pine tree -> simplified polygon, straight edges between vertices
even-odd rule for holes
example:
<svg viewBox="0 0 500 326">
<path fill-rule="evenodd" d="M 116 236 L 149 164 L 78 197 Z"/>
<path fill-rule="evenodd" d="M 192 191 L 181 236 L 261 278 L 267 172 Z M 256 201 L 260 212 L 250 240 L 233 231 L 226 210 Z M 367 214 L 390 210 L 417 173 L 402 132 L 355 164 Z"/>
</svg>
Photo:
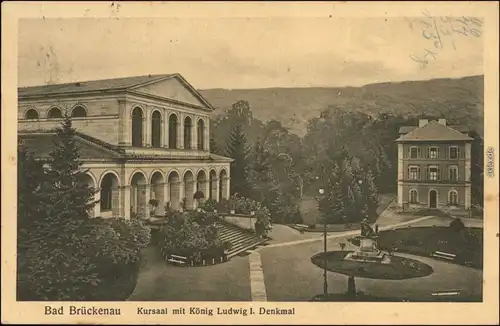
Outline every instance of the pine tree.
<svg viewBox="0 0 500 326">
<path fill-rule="evenodd" d="M 36 161 L 33 156 L 24 149 L 22 145 L 18 145 L 18 150 L 17 165 L 18 205 L 18 241 L 23 242 L 23 237 L 28 229 L 29 230 L 33 222 L 45 219 L 44 213 L 45 213 L 40 204 L 44 201 L 42 196 L 45 183 L 45 174 L 42 164 Z"/>
<path fill-rule="evenodd" d="M 79 151 L 76 145 L 76 132 L 72 125 L 70 117 L 66 114 L 62 123 L 61 127 L 56 129 L 56 136 L 54 140 L 54 148 L 50 155 L 50 160 L 48 174 L 52 184 L 52 201 L 50 209 L 50 217 L 61 220 L 76 219 L 85 219 L 89 218 L 89 210 L 93 208 L 95 204 L 94 197 L 95 189 L 86 185 L 86 171 L 82 169 Z"/>
<path fill-rule="evenodd" d="M 343 187 L 341 170 L 339 165 L 335 163 L 329 176 L 328 177 L 328 181 L 327 188 L 323 197 L 319 201 L 319 207 L 320 211 L 325 219 L 330 222 L 337 223 L 343 221 L 346 217 L 346 211 L 345 206 L 346 200 L 345 191 L 341 188 Z"/>
<path fill-rule="evenodd" d="M 364 180 L 362 185 L 362 189 L 366 208 L 366 213 L 369 218 L 374 218 L 376 215 L 376 211 L 378 207 L 379 203 L 379 192 L 377 188 L 375 183 L 375 179 L 370 169 L 364 173 Z"/>
<path fill-rule="evenodd" d="M 210 138 L 210 152 L 216 154 L 221 155 L 219 148 L 217 144 L 217 142 L 214 137 L 214 135 L 211 135 Z"/>
<path fill-rule="evenodd" d="M 273 175 L 271 163 L 270 159 L 270 153 L 262 145 L 258 139 L 256 143 L 255 143 L 251 158 L 252 163 L 251 164 L 249 174 L 249 178 L 250 182 L 255 194 L 255 198 L 262 202 L 266 199 L 267 193 L 271 191 L 274 186 L 273 181 Z"/>
<path fill-rule="evenodd" d="M 231 164 L 231 194 L 237 193 L 241 196 L 245 197 L 249 197 L 251 190 L 248 178 L 248 162 L 249 152 L 245 135 L 240 124 L 237 124 L 232 130 L 226 150 L 228 156 L 234 160 Z"/>
</svg>

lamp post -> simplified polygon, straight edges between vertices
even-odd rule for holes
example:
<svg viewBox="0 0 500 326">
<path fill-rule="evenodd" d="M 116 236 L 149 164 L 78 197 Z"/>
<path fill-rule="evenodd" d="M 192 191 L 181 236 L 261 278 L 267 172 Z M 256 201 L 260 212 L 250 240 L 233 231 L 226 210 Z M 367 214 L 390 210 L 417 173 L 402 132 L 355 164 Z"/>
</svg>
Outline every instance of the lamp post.
<svg viewBox="0 0 500 326">
<path fill-rule="evenodd" d="M 327 254 L 326 256 L 327 250 L 327 222 L 325 217 L 323 218 L 324 224 L 323 222 L 324 227 L 323 231 L 324 243 L 324 275 L 323 273 L 324 279 L 324 292 L 325 300 L 328 293 L 327 274 L 327 267 L 326 269 L 327 263 Z M 324 189 L 322 188 L 321 187 L 318 191 L 321 197 L 324 193 Z"/>
</svg>

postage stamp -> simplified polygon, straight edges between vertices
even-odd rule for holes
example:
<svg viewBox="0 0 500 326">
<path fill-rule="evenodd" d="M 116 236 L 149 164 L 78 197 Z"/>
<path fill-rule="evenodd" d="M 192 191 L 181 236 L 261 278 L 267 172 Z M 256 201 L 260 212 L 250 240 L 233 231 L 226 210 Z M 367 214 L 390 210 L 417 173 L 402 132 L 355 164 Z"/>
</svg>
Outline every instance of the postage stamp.
<svg viewBox="0 0 500 326">
<path fill-rule="evenodd" d="M 296 2 L 104 2 L 84 3 L 29 2 L 2 4 L 2 323 L 83 324 L 498 324 L 498 311 L 498 3 Z"/>
</svg>

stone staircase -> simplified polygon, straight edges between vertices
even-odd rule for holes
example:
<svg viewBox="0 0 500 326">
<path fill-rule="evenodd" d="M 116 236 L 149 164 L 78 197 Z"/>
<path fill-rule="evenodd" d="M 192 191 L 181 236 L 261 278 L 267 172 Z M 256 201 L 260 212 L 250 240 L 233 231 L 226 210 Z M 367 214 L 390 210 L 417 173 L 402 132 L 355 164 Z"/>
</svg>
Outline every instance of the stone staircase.
<svg viewBox="0 0 500 326">
<path fill-rule="evenodd" d="M 229 259 L 247 250 L 254 248 L 268 240 L 267 238 L 262 239 L 251 232 L 240 228 L 226 222 L 221 221 L 216 223 L 219 230 L 222 242 L 231 242 L 231 248 L 227 252 L 227 258 Z"/>
</svg>

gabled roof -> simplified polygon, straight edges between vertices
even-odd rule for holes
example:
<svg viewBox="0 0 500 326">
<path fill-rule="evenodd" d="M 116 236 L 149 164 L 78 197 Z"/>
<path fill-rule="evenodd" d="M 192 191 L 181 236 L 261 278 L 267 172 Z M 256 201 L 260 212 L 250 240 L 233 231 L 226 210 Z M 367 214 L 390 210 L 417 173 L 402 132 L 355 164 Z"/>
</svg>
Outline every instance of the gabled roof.
<svg viewBox="0 0 500 326">
<path fill-rule="evenodd" d="M 55 147 L 54 142 L 56 139 L 56 134 L 53 132 L 30 132 L 28 133 L 20 133 L 18 136 L 20 144 L 29 152 L 39 159 L 48 159 L 51 152 Z M 85 138 L 78 134 L 75 138 L 76 146 L 79 149 L 80 157 L 83 161 L 88 160 L 114 160 L 121 157 L 119 150 L 113 150 L 111 146 L 107 148 L 102 145 Z"/>
<path fill-rule="evenodd" d="M 48 95 L 65 93 L 74 93 L 104 90 L 123 90 L 142 85 L 150 82 L 159 81 L 175 75 L 171 74 L 163 74 L 161 75 L 150 75 L 129 77 L 108 79 L 99 80 L 83 81 L 70 83 L 25 87 L 18 88 L 18 96 L 22 97 L 34 95 Z"/>
<path fill-rule="evenodd" d="M 469 127 L 464 125 L 448 125 L 448 127 L 456 130 L 462 133 L 470 132 L 471 131 Z M 401 134 L 405 134 L 409 133 L 418 128 L 420 128 L 417 126 L 401 126 L 399 130 L 400 135 Z"/>
<path fill-rule="evenodd" d="M 174 78 L 178 79 L 187 89 L 193 95 L 211 110 L 214 110 L 211 104 L 190 84 L 178 73 L 168 74 L 149 75 L 128 77 L 86 81 L 82 81 L 70 83 L 48 85 L 24 87 L 18 88 L 18 97 L 21 99 L 40 96 L 50 96 L 77 94 L 88 92 L 109 91 L 133 91 L 137 88 L 169 79 Z"/>
<path fill-rule="evenodd" d="M 203 157 L 160 155 L 131 154 L 127 153 L 121 148 L 80 132 L 76 132 L 76 147 L 79 149 L 81 161 L 138 161 L 142 160 L 153 161 L 163 161 L 171 163 L 191 161 L 212 163 L 221 162 L 232 162 L 233 159 L 211 153 L 208 157 Z M 43 160 L 48 159 L 50 154 L 54 147 L 54 142 L 56 135 L 53 130 L 45 130 L 43 131 L 30 131 L 18 133 L 18 139 L 20 144 L 29 152 L 33 154 L 35 158 Z"/>
<path fill-rule="evenodd" d="M 409 133 L 398 138 L 396 141 L 400 142 L 413 141 L 469 141 L 473 139 L 452 128 L 440 123 L 436 121 L 432 121 L 421 127 L 418 127 Z"/>
</svg>

